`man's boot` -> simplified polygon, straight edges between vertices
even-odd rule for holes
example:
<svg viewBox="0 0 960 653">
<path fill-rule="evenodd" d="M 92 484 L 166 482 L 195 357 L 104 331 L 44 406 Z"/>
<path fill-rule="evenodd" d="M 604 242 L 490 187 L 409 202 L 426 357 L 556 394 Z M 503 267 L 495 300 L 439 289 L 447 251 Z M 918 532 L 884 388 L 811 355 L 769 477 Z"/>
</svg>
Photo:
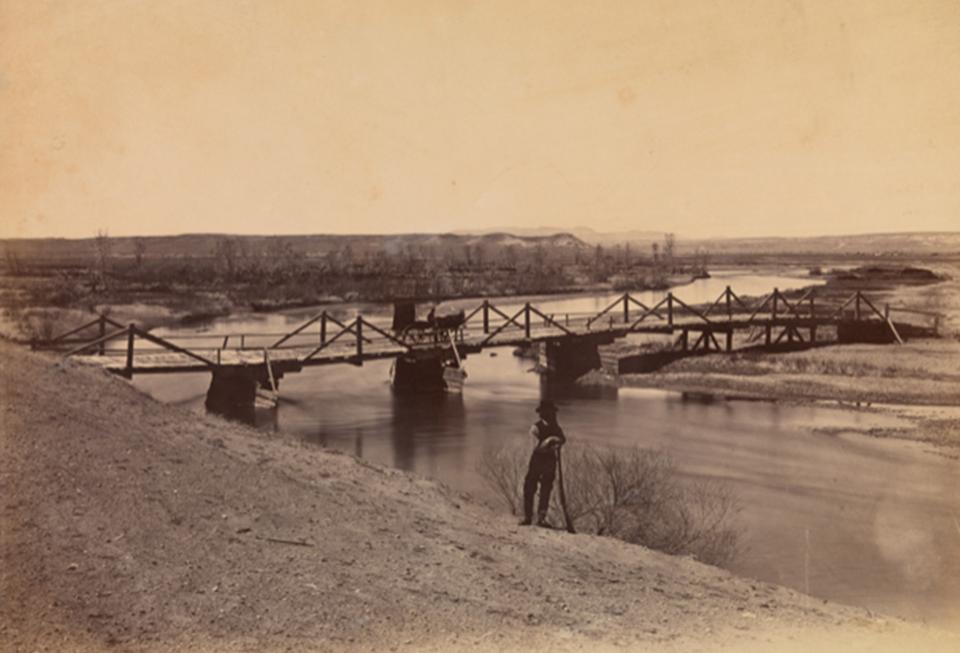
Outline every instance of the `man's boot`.
<svg viewBox="0 0 960 653">
<path fill-rule="evenodd" d="M 537 525 L 544 527 L 550 527 L 549 521 L 548 523 L 545 512 L 539 512 L 537 519 Z"/>
</svg>

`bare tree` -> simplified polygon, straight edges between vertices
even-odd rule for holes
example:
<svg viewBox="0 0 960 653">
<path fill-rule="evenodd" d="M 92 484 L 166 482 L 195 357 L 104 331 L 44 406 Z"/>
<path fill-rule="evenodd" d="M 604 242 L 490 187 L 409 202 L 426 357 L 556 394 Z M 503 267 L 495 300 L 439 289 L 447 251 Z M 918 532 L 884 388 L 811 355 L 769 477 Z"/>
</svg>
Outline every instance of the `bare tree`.
<svg viewBox="0 0 960 653">
<path fill-rule="evenodd" d="M 519 515 L 522 506 L 521 495 L 522 485 L 526 470 L 524 456 L 518 447 L 498 446 L 500 447 L 487 446 L 482 452 L 478 464 L 478 470 L 486 484 L 505 502 L 512 515 Z"/>
<path fill-rule="evenodd" d="M 228 279 L 233 279 L 236 272 L 237 265 L 238 249 L 235 239 L 224 235 L 217 240 L 215 248 L 215 256 L 219 263 L 226 272 Z"/>
<path fill-rule="evenodd" d="M 138 270 L 140 270 L 142 266 L 142 261 L 147 248 L 144 239 L 139 237 L 134 239 L 133 243 L 135 260 L 135 265 Z"/>
<path fill-rule="evenodd" d="M 8 273 L 13 276 L 17 276 L 21 274 L 23 268 L 19 254 L 12 248 L 10 243 L 7 243 L 5 247 L 5 260 Z"/>
<path fill-rule="evenodd" d="M 664 237 L 664 245 L 663 249 L 664 259 L 667 266 L 671 271 L 673 271 L 675 250 L 675 234 L 671 232 L 672 233 L 666 233 Z"/>
<path fill-rule="evenodd" d="M 96 257 L 98 278 L 101 286 L 106 286 L 108 269 L 111 253 L 112 243 L 106 229 L 97 232 L 94 242 Z"/>
<path fill-rule="evenodd" d="M 696 272 L 702 274 L 706 273 L 709 262 L 709 251 L 704 247 L 701 246 L 696 249 L 695 256 L 695 264 Z"/>
</svg>

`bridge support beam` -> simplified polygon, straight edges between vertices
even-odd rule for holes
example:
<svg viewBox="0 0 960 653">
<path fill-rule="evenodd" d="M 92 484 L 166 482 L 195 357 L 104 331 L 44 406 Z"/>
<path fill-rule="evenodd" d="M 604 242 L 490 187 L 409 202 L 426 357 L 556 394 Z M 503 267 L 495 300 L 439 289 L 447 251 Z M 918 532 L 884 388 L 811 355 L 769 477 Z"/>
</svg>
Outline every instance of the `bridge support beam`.
<svg viewBox="0 0 960 653">
<path fill-rule="evenodd" d="M 252 369 L 242 368 L 221 367 L 213 371 L 211 383 L 206 396 L 205 406 L 208 411 L 228 418 L 253 424 L 255 420 L 255 403 L 258 381 L 257 375 Z"/>
<path fill-rule="evenodd" d="M 610 335 L 548 340 L 540 344 L 540 364 L 547 374 L 558 378 L 569 379 L 575 379 L 590 371 L 601 367 L 601 362 L 598 345 L 613 343 L 614 337 Z"/>
</svg>

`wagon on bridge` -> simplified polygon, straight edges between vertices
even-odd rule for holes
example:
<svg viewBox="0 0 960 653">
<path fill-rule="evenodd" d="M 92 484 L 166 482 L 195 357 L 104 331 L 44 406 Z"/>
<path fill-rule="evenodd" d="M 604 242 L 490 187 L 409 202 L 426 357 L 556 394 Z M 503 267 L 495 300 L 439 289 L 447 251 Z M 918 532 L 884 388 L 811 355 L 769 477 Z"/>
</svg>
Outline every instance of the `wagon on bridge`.
<svg viewBox="0 0 960 653">
<path fill-rule="evenodd" d="M 443 315 L 436 315 L 436 308 L 431 308 L 425 320 L 417 320 L 416 315 L 416 305 L 412 302 L 396 302 L 394 306 L 393 330 L 401 341 L 409 345 L 426 344 L 438 344 L 462 339 L 462 331 L 466 321 L 465 311 L 461 310 L 454 313 Z"/>
</svg>

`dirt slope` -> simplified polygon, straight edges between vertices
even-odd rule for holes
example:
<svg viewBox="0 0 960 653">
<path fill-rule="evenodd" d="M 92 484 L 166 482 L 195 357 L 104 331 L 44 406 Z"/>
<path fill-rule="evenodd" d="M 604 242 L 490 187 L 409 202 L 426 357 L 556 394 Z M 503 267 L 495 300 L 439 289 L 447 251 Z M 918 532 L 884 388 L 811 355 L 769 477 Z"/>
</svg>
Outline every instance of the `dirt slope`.
<svg viewBox="0 0 960 653">
<path fill-rule="evenodd" d="M 819 601 L 782 588 L 737 578 L 719 570 L 607 539 L 516 527 L 508 516 L 493 513 L 432 482 L 174 408 L 146 398 L 121 379 L 0 344 L 2 361 L 0 462 L 0 650 L 234 650 L 238 651 L 339 650 L 765 650 L 829 645 L 837 650 L 877 650 L 880 646 L 960 650 L 954 637 Z"/>
</svg>

